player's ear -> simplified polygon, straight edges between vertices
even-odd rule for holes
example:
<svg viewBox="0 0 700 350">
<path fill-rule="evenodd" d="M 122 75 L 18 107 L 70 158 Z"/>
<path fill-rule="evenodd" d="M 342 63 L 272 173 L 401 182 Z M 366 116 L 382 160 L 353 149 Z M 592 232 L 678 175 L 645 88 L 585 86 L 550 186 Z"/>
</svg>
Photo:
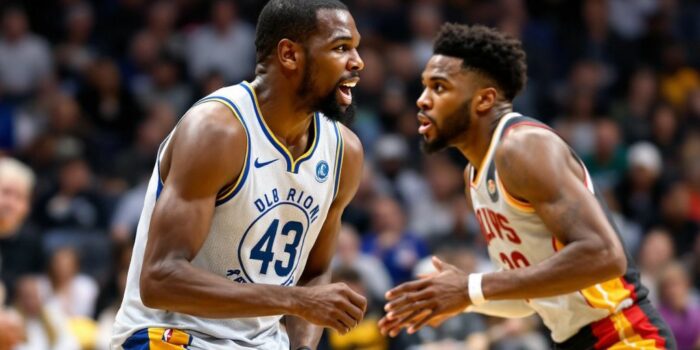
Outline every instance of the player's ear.
<svg viewBox="0 0 700 350">
<path fill-rule="evenodd" d="M 295 70 L 299 69 L 302 65 L 303 55 L 303 51 L 301 45 L 289 39 L 286 38 L 279 41 L 277 47 L 277 56 L 280 63 L 284 68 L 291 70 Z"/>
<path fill-rule="evenodd" d="M 475 107 L 478 113 L 485 113 L 489 111 L 494 105 L 497 99 L 497 90 L 492 87 L 489 87 L 478 90 L 475 96 Z"/>
</svg>

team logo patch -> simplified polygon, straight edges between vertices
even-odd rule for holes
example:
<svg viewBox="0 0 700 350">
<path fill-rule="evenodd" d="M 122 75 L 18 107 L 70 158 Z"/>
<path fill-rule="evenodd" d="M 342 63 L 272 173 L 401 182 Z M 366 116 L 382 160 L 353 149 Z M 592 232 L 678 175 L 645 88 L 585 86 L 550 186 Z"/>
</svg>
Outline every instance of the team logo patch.
<svg viewBox="0 0 700 350">
<path fill-rule="evenodd" d="M 316 166 L 315 177 L 318 182 L 321 183 L 325 182 L 327 180 L 329 173 L 329 166 L 327 162 L 323 160 L 322 160 L 318 162 Z"/>
<path fill-rule="evenodd" d="M 171 337 L 172 339 L 173 334 L 173 330 L 171 329 L 166 329 L 164 332 L 162 337 L 162 341 L 166 342 L 170 342 Z"/>
<path fill-rule="evenodd" d="M 487 187 L 488 191 L 490 194 L 494 194 L 496 191 L 496 187 L 495 182 L 493 179 L 489 179 L 487 182 Z"/>
</svg>

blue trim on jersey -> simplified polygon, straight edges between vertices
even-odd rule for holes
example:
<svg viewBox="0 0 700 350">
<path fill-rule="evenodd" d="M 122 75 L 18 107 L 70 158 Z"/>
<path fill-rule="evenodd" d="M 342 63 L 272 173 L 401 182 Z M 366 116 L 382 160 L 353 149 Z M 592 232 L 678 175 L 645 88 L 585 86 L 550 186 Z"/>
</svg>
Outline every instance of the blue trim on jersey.
<svg viewBox="0 0 700 350">
<path fill-rule="evenodd" d="M 334 122 L 334 126 L 336 138 L 336 167 L 334 172 L 335 174 L 333 194 L 333 199 L 337 198 L 336 197 L 339 186 L 339 182 L 342 164 L 343 155 L 344 149 L 344 143 L 343 138 L 338 126 L 338 122 Z"/>
<path fill-rule="evenodd" d="M 133 334 L 121 345 L 124 350 L 150 350 L 150 341 L 148 331 L 148 329 L 143 329 L 138 331 Z"/>
<path fill-rule="evenodd" d="M 196 103 L 201 103 L 211 101 L 216 101 L 224 104 L 232 110 L 235 116 L 242 124 L 246 133 L 247 140 L 246 155 L 243 169 L 232 190 L 230 190 L 222 197 L 217 199 L 215 204 L 218 206 L 224 204 L 236 195 L 240 190 L 246 181 L 248 174 L 250 165 L 251 145 L 252 144 L 248 128 L 237 105 L 227 98 L 222 96 L 210 96 Z"/>
<path fill-rule="evenodd" d="M 261 113 L 255 93 L 246 81 L 240 85 L 247 91 L 251 99 L 258 122 L 264 134 L 268 140 L 277 150 L 285 160 L 287 166 L 286 171 L 294 173 L 298 173 L 300 163 L 309 159 L 312 157 L 320 138 L 320 126 L 321 128 L 320 118 L 318 113 L 314 113 L 314 123 L 313 144 L 309 150 L 297 160 L 294 160 L 292 154 L 287 149 L 275 136 L 269 128 L 261 115 Z"/>
<path fill-rule="evenodd" d="M 158 175 L 158 180 L 156 192 L 156 201 L 158 200 L 161 193 L 163 189 L 164 185 L 161 178 L 160 173 L 160 162 L 158 159 L 157 163 L 157 167 L 158 167 L 157 171 Z"/>
<path fill-rule="evenodd" d="M 171 134 L 169 134 L 162 142 L 159 146 L 157 153 L 156 165 L 157 171 L 158 180 L 156 192 L 156 201 L 157 201 L 163 189 L 164 185 L 161 175 L 160 171 L 160 167 L 161 153 L 166 143 L 167 143 L 171 136 Z"/>
</svg>

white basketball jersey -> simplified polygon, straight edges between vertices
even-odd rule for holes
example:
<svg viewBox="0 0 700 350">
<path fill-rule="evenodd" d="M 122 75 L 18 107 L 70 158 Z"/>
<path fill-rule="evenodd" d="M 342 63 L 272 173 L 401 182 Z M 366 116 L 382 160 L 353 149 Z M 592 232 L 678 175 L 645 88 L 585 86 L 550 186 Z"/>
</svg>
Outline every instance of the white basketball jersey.
<svg viewBox="0 0 700 350">
<path fill-rule="evenodd" d="M 564 246 L 546 227 L 531 205 L 521 201 L 509 194 L 502 185 L 493 158 L 494 153 L 500 142 L 512 129 L 523 126 L 549 128 L 534 119 L 523 117 L 516 113 L 510 113 L 501 119 L 492 137 L 489 149 L 477 171 L 471 165 L 467 168 L 469 172 L 471 200 L 485 240 L 491 260 L 503 269 L 514 269 L 538 264 L 554 255 Z M 647 292 L 639 282 L 639 276 L 628 256 L 628 271 L 624 276 L 572 293 L 553 297 L 527 300 L 527 302 L 543 320 L 544 324 L 551 330 L 553 341 L 561 342 L 569 338 L 584 326 L 613 314 L 631 305 L 646 296 Z M 581 161 L 586 177 L 585 184 L 592 194 L 596 193 L 587 170 Z"/>
<path fill-rule="evenodd" d="M 255 283 L 290 286 L 295 285 L 304 270 L 308 255 L 314 244 L 337 192 L 343 151 L 343 142 L 338 125 L 316 112 L 312 123 L 313 133 L 308 151 L 295 161 L 268 128 L 261 114 L 253 88 L 248 83 L 222 88 L 197 103 L 216 101 L 232 109 L 231 118 L 237 118 L 244 127 L 248 138 L 245 162 L 238 180 L 220 191 L 207 239 L 191 263 L 196 267 L 229 279 L 233 288 L 242 283 Z M 117 350 L 134 332 L 148 328 L 179 329 L 192 335 L 191 346 L 196 348 L 217 349 L 289 349 L 288 340 L 279 323 L 281 316 L 228 319 L 209 319 L 144 307 L 140 298 L 139 280 L 152 212 L 163 185 L 157 164 L 151 178 L 137 232 L 124 298 L 116 319 L 113 346 Z M 158 157 L 159 162 L 170 139 L 170 135 L 162 144 Z"/>
</svg>

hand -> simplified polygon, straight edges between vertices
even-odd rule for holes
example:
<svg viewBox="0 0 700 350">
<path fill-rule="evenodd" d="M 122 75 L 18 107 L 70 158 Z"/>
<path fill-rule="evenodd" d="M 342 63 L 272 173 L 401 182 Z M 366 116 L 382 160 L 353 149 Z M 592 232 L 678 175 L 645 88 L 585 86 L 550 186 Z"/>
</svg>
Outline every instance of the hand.
<svg viewBox="0 0 700 350">
<path fill-rule="evenodd" d="M 354 291 L 344 283 L 336 283 L 332 284 L 310 287 L 299 287 L 297 299 L 300 302 L 297 308 L 295 315 L 317 325 L 334 329 L 341 334 L 345 334 L 351 329 L 358 325 L 363 318 L 367 307 L 367 301 L 365 297 L 359 294 Z"/>
<path fill-rule="evenodd" d="M 0 333 L 0 350 L 8 350 L 12 349 L 23 341 L 25 337 L 25 332 L 22 321 L 19 315 L 13 312 L 7 312 L 0 309 L 0 329 L 2 330 Z"/>
<path fill-rule="evenodd" d="M 386 297 L 389 302 L 385 306 L 385 310 L 389 313 L 379 321 L 380 330 L 384 335 L 388 334 L 392 337 L 396 336 L 402 328 L 408 328 L 408 333 L 413 334 L 429 322 L 438 325 L 444 320 L 461 312 L 471 304 L 468 294 L 468 275 L 456 267 L 441 261 L 438 257 L 433 257 L 433 264 L 438 272 L 428 275 L 418 280 L 402 284 L 387 292 Z"/>
</svg>

